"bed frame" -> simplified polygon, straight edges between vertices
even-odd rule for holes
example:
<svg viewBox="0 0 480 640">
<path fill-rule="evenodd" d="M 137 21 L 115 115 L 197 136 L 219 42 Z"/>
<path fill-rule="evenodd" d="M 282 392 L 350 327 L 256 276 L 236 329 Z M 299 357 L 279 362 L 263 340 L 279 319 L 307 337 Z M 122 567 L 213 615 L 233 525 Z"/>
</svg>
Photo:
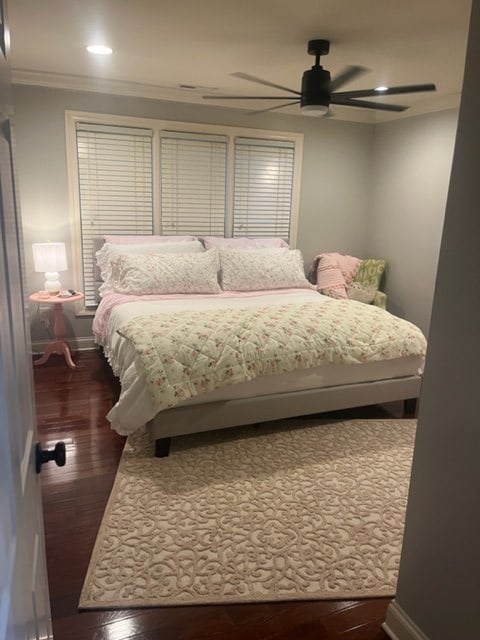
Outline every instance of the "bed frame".
<svg viewBox="0 0 480 640">
<path fill-rule="evenodd" d="M 405 376 L 405 377 L 295 391 L 236 399 L 203 403 L 181 406 L 159 412 L 147 425 L 147 430 L 155 444 L 155 457 L 168 457 L 172 437 L 176 436 L 250 424 L 255 425 L 262 422 L 364 406 L 402 400 L 405 402 L 404 411 L 406 415 L 416 415 L 418 398 L 420 394 L 422 375 Z M 94 273 L 95 295 L 99 301 L 98 288 L 102 281 L 100 271 L 94 262 Z M 93 255 L 101 248 L 104 242 L 103 237 L 93 238 Z"/>
<path fill-rule="evenodd" d="M 255 424 L 267 421 L 383 403 L 401 400 L 405 400 L 405 413 L 415 416 L 417 400 L 420 394 L 422 377 L 417 375 L 398 378 L 305 390 L 184 406 L 162 411 L 146 425 L 151 438 L 155 441 L 155 457 L 168 457 L 171 441 L 171 437 L 248 424 Z"/>
</svg>

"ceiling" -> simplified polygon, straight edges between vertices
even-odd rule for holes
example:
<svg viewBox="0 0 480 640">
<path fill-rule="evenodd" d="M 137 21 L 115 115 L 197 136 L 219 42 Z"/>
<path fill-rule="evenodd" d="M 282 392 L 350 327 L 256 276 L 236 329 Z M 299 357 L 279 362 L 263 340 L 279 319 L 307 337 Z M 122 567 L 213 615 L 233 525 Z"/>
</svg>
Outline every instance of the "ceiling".
<svg viewBox="0 0 480 640">
<path fill-rule="evenodd" d="M 435 83 L 437 92 L 385 97 L 381 101 L 409 105 L 401 115 L 340 106 L 334 108 L 335 119 L 374 122 L 458 106 L 461 89 L 471 0 L 134 0 L 10 0 L 9 19 L 11 34 L 11 61 L 14 82 L 184 101 L 205 104 L 204 94 L 266 95 L 264 87 L 230 75 L 240 71 L 298 90 L 302 74 L 315 60 L 306 53 L 307 40 L 321 38 L 331 41 L 330 54 L 320 61 L 334 76 L 347 65 L 362 65 L 370 71 L 340 90 L 366 89 L 378 86 Z M 255 109 L 268 108 L 273 102 L 232 100 L 211 102 L 212 106 Z M 85 50 L 86 45 L 99 42 L 110 45 L 115 52 L 110 56 L 94 56 Z M 272 113 L 287 113 L 301 116 L 299 106 L 295 105 Z M 276 89 L 267 89 L 267 95 L 281 95 Z"/>
</svg>

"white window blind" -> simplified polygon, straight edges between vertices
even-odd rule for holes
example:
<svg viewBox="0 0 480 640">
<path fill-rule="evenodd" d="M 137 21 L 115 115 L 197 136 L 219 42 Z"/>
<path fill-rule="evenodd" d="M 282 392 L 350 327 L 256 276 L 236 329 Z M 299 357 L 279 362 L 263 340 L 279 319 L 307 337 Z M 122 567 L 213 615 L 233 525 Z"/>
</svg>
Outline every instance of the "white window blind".
<svg viewBox="0 0 480 640">
<path fill-rule="evenodd" d="M 161 185 L 161 222 L 162 234 L 168 235 L 187 234 L 224 236 L 225 227 L 227 137 L 222 135 L 201 134 L 171 131 L 162 131 L 161 136 L 161 151 L 160 155 L 161 171 L 160 179 Z"/>
<path fill-rule="evenodd" d="M 233 236 L 252 236 L 257 237 L 274 236 L 289 240 L 291 219 L 295 152 L 294 142 L 239 137 L 235 139 L 234 195 L 233 216 Z"/>
<path fill-rule="evenodd" d="M 95 293 L 94 262 L 94 239 L 107 234 L 153 234 L 152 153 L 152 130 L 141 128 L 77 123 L 76 131 L 81 232 L 85 301 L 87 306 L 96 304 Z"/>
</svg>

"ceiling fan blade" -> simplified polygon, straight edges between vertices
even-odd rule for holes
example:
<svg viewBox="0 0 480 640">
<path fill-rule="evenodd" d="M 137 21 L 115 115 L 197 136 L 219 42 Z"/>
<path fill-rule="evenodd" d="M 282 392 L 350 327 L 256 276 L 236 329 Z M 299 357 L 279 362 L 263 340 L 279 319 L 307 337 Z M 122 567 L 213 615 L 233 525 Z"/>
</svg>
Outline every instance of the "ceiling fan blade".
<svg viewBox="0 0 480 640">
<path fill-rule="evenodd" d="M 205 95 L 201 98 L 208 99 L 216 99 L 220 100 L 227 99 L 234 99 L 255 100 L 288 100 L 293 96 L 258 96 L 224 95 Z"/>
<path fill-rule="evenodd" d="M 271 111 L 280 109 L 289 106 L 296 104 L 300 104 L 300 100 L 294 100 L 296 101 L 286 103 L 284 104 L 277 105 L 272 107 L 260 110 L 250 112 L 250 115 L 255 115 Z"/>
<path fill-rule="evenodd" d="M 433 91 L 437 90 L 435 84 L 422 84 L 420 85 L 411 85 L 391 87 L 383 91 L 378 91 L 374 89 L 370 89 L 354 91 L 340 92 L 335 93 L 334 96 L 338 96 L 344 98 L 371 97 L 374 96 L 393 95 L 407 93 L 411 93 Z"/>
<path fill-rule="evenodd" d="M 341 86 L 346 83 L 355 78 L 360 76 L 369 70 L 365 68 L 360 66 L 348 66 L 339 74 L 332 79 L 330 85 L 330 91 L 333 92 Z"/>
<path fill-rule="evenodd" d="M 263 85 L 279 89 L 284 90 L 297 95 L 301 95 L 300 92 L 281 85 L 276 84 L 248 74 L 240 72 L 235 72 L 230 75 Z"/>
<path fill-rule="evenodd" d="M 380 103 L 369 101 L 353 99 L 343 98 L 339 98 L 338 95 L 332 96 L 331 103 L 336 105 L 347 106 L 360 107 L 370 109 L 374 109 L 388 111 L 400 112 L 409 108 L 407 106 L 395 105 Z"/>
</svg>

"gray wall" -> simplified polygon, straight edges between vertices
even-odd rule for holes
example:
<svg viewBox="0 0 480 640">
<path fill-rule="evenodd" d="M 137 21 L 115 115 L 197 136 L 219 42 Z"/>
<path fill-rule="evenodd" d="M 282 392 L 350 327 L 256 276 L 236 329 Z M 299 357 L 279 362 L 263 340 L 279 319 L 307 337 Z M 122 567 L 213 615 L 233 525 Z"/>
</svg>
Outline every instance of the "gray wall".
<svg viewBox="0 0 480 640">
<path fill-rule="evenodd" d="M 14 87 L 17 149 L 16 155 L 25 243 L 27 289 L 31 292 L 43 287 L 43 275 L 34 273 L 31 246 L 32 242 L 65 241 L 70 262 L 71 233 L 66 164 L 64 111 L 68 109 L 104 113 L 281 130 L 304 133 L 304 155 L 297 245 L 302 250 L 307 266 L 316 254 L 323 251 L 339 251 L 361 256 L 364 252 L 372 158 L 373 130 L 372 125 L 272 114 L 264 114 L 253 117 L 244 111 L 189 104 L 18 85 Z M 72 309 L 65 305 L 70 334 L 91 337 L 91 319 L 73 317 Z M 33 338 L 38 341 L 47 337 L 41 325 L 33 321 Z M 61 274 L 64 286 L 72 286 L 72 273 Z"/>
<path fill-rule="evenodd" d="M 428 332 L 435 279 L 458 116 L 458 110 L 452 110 L 378 124 L 375 128 L 371 197 L 369 212 L 366 251 L 373 256 L 382 256 L 386 258 L 388 266 L 386 281 L 390 312 L 407 318 Z"/>
<path fill-rule="evenodd" d="M 480 548 L 479 544 L 480 522 L 479 498 L 480 470 L 478 459 L 480 440 L 478 397 L 480 386 L 480 343 L 479 339 L 480 315 L 478 244 L 480 236 L 480 182 L 478 173 L 480 164 L 480 87 L 478 81 L 478 62 L 480 58 L 480 1 L 474 0 L 462 101 L 439 263 L 429 344 L 420 410 L 403 549 L 401 559 L 396 603 L 389 608 L 388 623 L 399 640 L 416 637 L 408 632 L 407 624 L 410 620 L 430 640 L 474 640 L 480 638 Z"/>
<path fill-rule="evenodd" d="M 388 266 L 386 281 L 389 310 L 416 323 L 428 334 L 434 285 L 458 113 L 453 110 L 373 125 L 268 114 L 253 117 L 244 111 L 217 107 L 15 85 L 14 92 L 16 115 L 17 163 L 25 242 L 27 290 L 32 291 L 42 288 L 43 276 L 33 272 L 31 243 L 42 241 L 65 241 L 71 264 L 71 232 L 66 163 L 64 113 L 66 109 L 85 111 L 291 131 L 304 133 L 304 151 L 297 246 L 302 250 L 307 266 L 318 252 L 337 251 L 365 257 L 385 256 Z M 73 310 L 66 304 L 69 336 L 91 338 L 91 318 L 74 317 Z M 40 323 L 32 319 L 33 340 L 46 340 L 48 336 Z M 69 272 L 61 275 L 64 285 L 73 286 L 73 274 Z"/>
</svg>

